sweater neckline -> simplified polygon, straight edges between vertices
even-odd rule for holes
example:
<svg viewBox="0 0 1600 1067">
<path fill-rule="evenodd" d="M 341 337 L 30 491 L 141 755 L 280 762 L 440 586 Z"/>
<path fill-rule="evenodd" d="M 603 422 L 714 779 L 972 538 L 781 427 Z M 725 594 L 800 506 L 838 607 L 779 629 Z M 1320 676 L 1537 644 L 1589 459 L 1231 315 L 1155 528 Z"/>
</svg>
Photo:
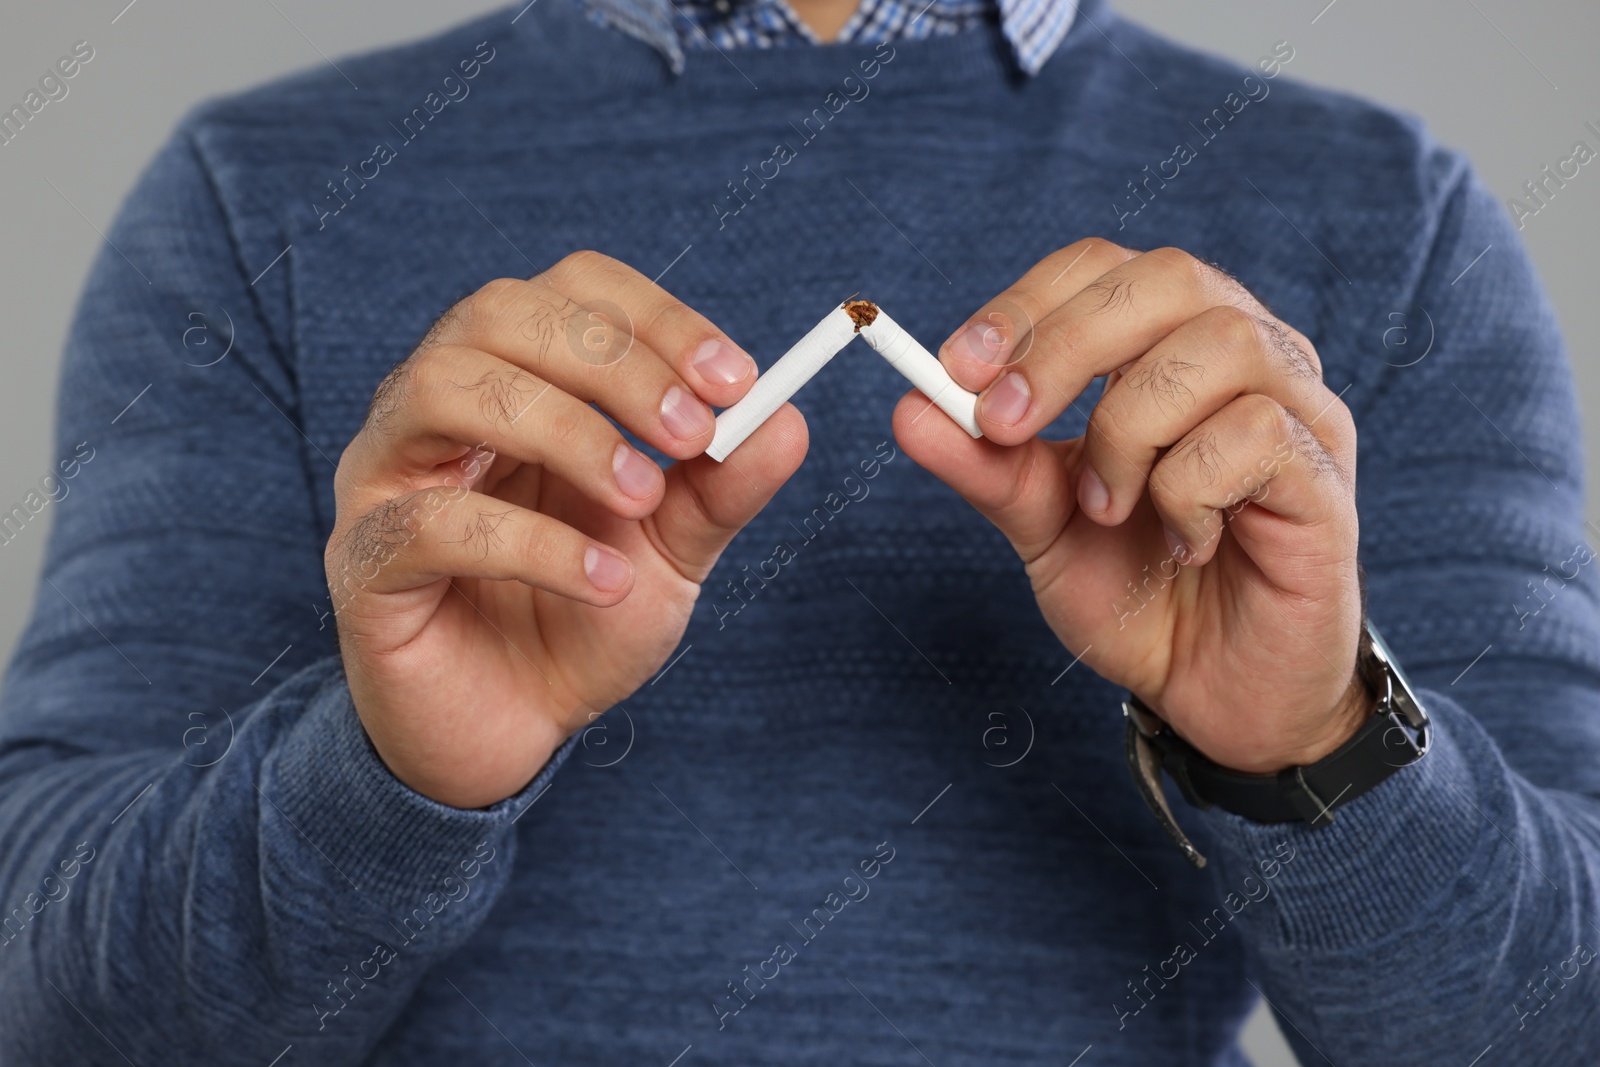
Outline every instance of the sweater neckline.
<svg viewBox="0 0 1600 1067">
<path fill-rule="evenodd" d="M 997 25 L 989 25 L 962 33 L 881 44 L 839 43 L 718 51 L 695 49 L 682 73 L 673 75 L 665 58 L 653 47 L 627 34 L 595 23 L 585 15 L 578 0 L 539 0 L 511 25 L 514 36 L 537 50 L 550 89 L 564 96 L 594 96 L 610 89 L 655 89 L 701 96 L 745 96 L 755 105 L 767 91 L 844 89 L 845 76 L 861 77 L 862 63 L 893 55 L 886 65 L 895 75 L 878 86 L 958 88 L 964 86 L 1020 86 L 1031 79 L 1018 68 L 1012 49 Z M 1040 74 L 1057 65 L 1078 63 L 1089 36 L 1098 37 L 1113 16 L 1103 0 L 1080 0 L 1076 21 Z M 552 57 L 561 57 L 560 65 L 550 64 Z"/>
</svg>

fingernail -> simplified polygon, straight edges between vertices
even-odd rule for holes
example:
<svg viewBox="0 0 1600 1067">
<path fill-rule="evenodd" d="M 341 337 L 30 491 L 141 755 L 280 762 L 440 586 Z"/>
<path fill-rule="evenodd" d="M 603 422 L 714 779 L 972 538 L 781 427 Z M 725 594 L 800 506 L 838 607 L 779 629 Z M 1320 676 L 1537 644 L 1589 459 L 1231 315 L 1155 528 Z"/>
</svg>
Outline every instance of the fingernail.
<svg viewBox="0 0 1600 1067">
<path fill-rule="evenodd" d="M 591 544 L 585 551 L 584 560 L 584 568 L 589 579 L 596 588 L 606 592 L 615 591 L 625 586 L 631 577 L 631 566 L 624 558 Z"/>
<path fill-rule="evenodd" d="M 1085 465 L 1078 485 L 1078 500 L 1081 507 L 1086 511 L 1096 514 L 1102 513 L 1108 508 L 1110 501 L 1108 488 L 1091 466 Z"/>
<path fill-rule="evenodd" d="M 619 443 L 614 452 L 613 463 L 614 479 L 619 489 L 629 497 L 642 500 L 652 495 L 656 489 L 660 478 L 659 468 L 647 457 L 625 443 Z"/>
<path fill-rule="evenodd" d="M 690 364 L 702 378 L 711 383 L 727 385 L 742 381 L 756 370 L 755 363 L 749 356 L 720 340 L 713 339 L 703 342 L 695 351 L 690 360 Z"/>
<path fill-rule="evenodd" d="M 1012 373 L 1003 376 L 983 397 L 983 414 L 991 421 L 1008 426 L 1019 422 L 1027 412 L 1030 400 L 1030 392 L 1025 378 L 1019 373 Z"/>
<path fill-rule="evenodd" d="M 668 432 L 681 440 L 690 441 L 703 436 L 713 428 L 714 420 L 709 410 L 680 386 L 674 385 L 667 390 L 662 402 L 660 412 L 662 420 Z"/>
<path fill-rule="evenodd" d="M 1189 548 L 1180 536 L 1169 527 L 1163 525 L 1163 531 L 1170 552 L 1174 560 L 1182 564 L 1189 556 Z"/>
<path fill-rule="evenodd" d="M 983 323 L 971 323 L 958 335 L 952 346 L 953 351 L 977 362 L 994 365 L 1003 362 L 1002 349 L 1004 338 L 998 329 Z"/>
</svg>

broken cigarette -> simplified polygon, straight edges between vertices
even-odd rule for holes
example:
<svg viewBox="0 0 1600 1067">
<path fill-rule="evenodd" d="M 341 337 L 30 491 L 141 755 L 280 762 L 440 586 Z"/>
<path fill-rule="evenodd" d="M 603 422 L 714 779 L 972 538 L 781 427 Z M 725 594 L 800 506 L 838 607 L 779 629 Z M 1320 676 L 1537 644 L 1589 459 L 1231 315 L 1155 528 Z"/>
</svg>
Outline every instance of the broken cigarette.
<svg viewBox="0 0 1600 1067">
<path fill-rule="evenodd" d="M 857 321 L 841 306 L 834 309 L 783 355 L 773 366 L 763 373 L 745 396 L 717 416 L 713 440 L 705 453 L 720 463 L 741 444 L 840 351 L 854 339 Z"/>
<path fill-rule="evenodd" d="M 866 321 L 860 325 L 859 332 L 869 345 L 901 373 L 936 406 L 944 412 L 974 439 L 983 437 L 975 418 L 976 395 L 960 387 L 950 376 L 938 359 L 887 314 L 870 302 L 858 301 L 845 306 L 865 305 L 862 316 Z"/>
<path fill-rule="evenodd" d="M 721 463 L 858 334 L 930 400 L 974 438 L 982 437 L 975 420 L 976 395 L 958 386 L 935 357 L 871 301 L 853 300 L 835 308 L 768 369 L 741 400 L 718 414 L 713 439 L 705 453 Z"/>
</svg>

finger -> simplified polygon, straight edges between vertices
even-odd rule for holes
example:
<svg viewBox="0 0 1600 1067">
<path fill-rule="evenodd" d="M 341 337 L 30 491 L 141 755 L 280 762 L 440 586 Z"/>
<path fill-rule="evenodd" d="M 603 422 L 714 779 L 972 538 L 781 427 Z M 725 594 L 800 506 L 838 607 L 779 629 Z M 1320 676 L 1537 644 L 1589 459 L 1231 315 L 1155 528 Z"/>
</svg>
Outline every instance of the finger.
<svg viewBox="0 0 1600 1067">
<path fill-rule="evenodd" d="M 1085 438 L 1085 464 L 1079 485 L 1079 504 L 1090 518 L 1107 526 L 1122 523 L 1142 497 L 1151 470 L 1162 453 L 1238 397 L 1257 392 L 1290 409 L 1318 413 L 1336 400 L 1317 374 L 1309 343 L 1275 320 L 1257 317 L 1230 304 L 1208 309 L 1178 327 L 1143 356 L 1115 371 L 1089 418 Z M 1331 432 L 1336 420 L 1326 420 L 1323 427 Z"/>
<path fill-rule="evenodd" d="M 1014 443 L 1033 435 L 1065 410 L 1094 377 L 1112 371 L 1141 356 L 1179 326 L 1213 306 L 1233 304 L 1263 318 L 1270 314 L 1245 288 L 1219 270 L 1182 251 L 1168 248 L 1144 253 L 1103 274 L 1034 325 L 1027 355 L 983 391 L 976 410 L 983 433 L 1000 443 Z"/>
<path fill-rule="evenodd" d="M 703 581 L 728 543 L 762 508 L 799 467 L 808 449 L 808 431 L 803 417 L 792 404 L 784 404 L 734 454 L 719 464 L 706 456 L 675 464 L 667 471 L 665 496 L 643 525 L 664 557 L 683 575 L 696 583 Z"/>
<path fill-rule="evenodd" d="M 430 331 L 423 344 L 453 343 L 488 351 L 518 365 L 580 399 L 597 404 L 652 445 L 680 459 L 700 453 L 715 430 L 709 403 L 728 405 L 743 395 L 754 381 L 754 363 L 709 322 L 624 265 L 596 253 L 575 253 L 531 281 L 497 279 L 456 305 Z M 730 365 L 747 366 L 749 372 L 732 382 Z"/>
<path fill-rule="evenodd" d="M 982 307 L 940 347 L 940 359 L 954 379 L 965 388 L 976 392 L 988 386 L 1003 369 L 1025 358 L 1032 347 L 1034 326 L 1097 278 L 1139 254 L 1101 238 L 1089 238 L 1074 243 L 1044 258 L 1013 284 Z"/>
<path fill-rule="evenodd" d="M 330 541 L 327 560 L 330 589 L 336 606 L 359 605 L 374 598 L 418 589 L 448 577 L 518 582 L 590 604 L 604 606 L 622 601 L 633 585 L 633 564 L 619 552 L 550 517 L 459 487 L 431 486 L 376 505 Z"/>
<path fill-rule="evenodd" d="M 1020 445 L 1009 447 L 971 438 L 952 421 L 938 416 L 924 417 L 933 406 L 915 390 L 902 397 L 893 414 L 894 435 L 907 455 L 961 495 L 1004 533 L 1025 563 L 1032 563 L 1053 542 L 1067 522 L 1075 505 L 1069 446 L 1032 438 Z"/>
<path fill-rule="evenodd" d="M 480 350 L 441 343 L 427 348 L 408 360 L 384 383 L 391 399 L 375 405 L 367 423 L 340 459 L 336 488 L 349 492 L 356 487 L 385 499 L 416 489 L 441 466 L 459 457 L 466 445 L 549 469 L 589 498 L 625 518 L 641 518 L 658 502 L 664 481 L 660 467 L 626 442 L 620 432 L 598 411 L 525 370 Z"/>
<path fill-rule="evenodd" d="M 580 252 L 571 254 L 535 281 L 551 284 L 590 315 L 578 322 L 588 327 L 622 311 L 625 321 L 613 323 L 649 346 L 706 401 L 720 407 L 737 401 L 753 385 L 757 369 L 754 360 L 710 321 L 631 266 L 598 253 Z"/>
<path fill-rule="evenodd" d="M 1354 558 L 1355 526 L 1352 454 L 1338 457 L 1295 413 L 1265 395 L 1254 394 L 1237 398 L 1175 445 L 1156 465 L 1149 480 L 1150 499 L 1165 528 L 1174 559 L 1182 565 L 1204 564 L 1216 555 L 1224 528 L 1231 528 L 1244 550 L 1280 585 L 1312 577 L 1303 567 L 1343 559 L 1345 551 L 1329 553 L 1329 545 L 1342 546 Z"/>
<path fill-rule="evenodd" d="M 561 292 L 551 283 L 504 280 L 491 283 L 453 307 L 424 340 L 416 355 L 442 344 L 480 349 L 514 364 L 569 395 L 596 405 L 647 442 L 675 458 L 686 458 L 702 451 L 714 432 L 714 417 L 709 407 L 648 343 L 630 332 L 629 313 L 619 305 L 584 307 Z"/>
</svg>

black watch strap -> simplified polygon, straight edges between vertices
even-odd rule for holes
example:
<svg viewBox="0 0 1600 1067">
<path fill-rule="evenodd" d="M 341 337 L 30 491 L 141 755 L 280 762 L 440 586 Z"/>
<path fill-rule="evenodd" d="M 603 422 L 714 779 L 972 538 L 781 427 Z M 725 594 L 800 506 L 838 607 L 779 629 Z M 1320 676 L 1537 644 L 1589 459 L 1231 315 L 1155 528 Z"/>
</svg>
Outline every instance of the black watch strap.
<svg viewBox="0 0 1600 1067">
<path fill-rule="evenodd" d="M 1426 752 L 1428 741 L 1427 719 L 1376 631 L 1368 624 L 1363 645 L 1361 672 L 1378 705 L 1368 722 L 1343 746 L 1314 764 L 1289 768 L 1275 775 L 1246 774 L 1217 765 L 1176 734 L 1156 713 L 1131 693 L 1123 704 L 1127 720 L 1125 751 L 1138 790 L 1166 832 L 1197 867 L 1206 861 L 1179 827 L 1161 790 L 1161 771 L 1170 775 L 1188 803 L 1203 809 L 1215 806 L 1264 824 L 1304 821 L 1315 829 L 1335 821 L 1334 809 L 1374 788 L 1400 768 L 1415 762 Z"/>
</svg>

